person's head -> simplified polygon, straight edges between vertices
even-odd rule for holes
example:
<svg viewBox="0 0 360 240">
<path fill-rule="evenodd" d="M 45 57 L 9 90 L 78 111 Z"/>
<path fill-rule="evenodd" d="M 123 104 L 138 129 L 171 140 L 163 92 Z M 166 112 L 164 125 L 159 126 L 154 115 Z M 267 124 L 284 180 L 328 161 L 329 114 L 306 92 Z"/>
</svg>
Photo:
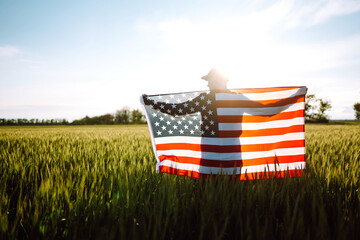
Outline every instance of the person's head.
<svg viewBox="0 0 360 240">
<path fill-rule="evenodd" d="M 227 89 L 227 87 L 228 77 L 227 77 L 222 74 L 215 68 L 214 68 L 210 70 L 208 74 L 201 78 L 207 81 L 208 81 L 208 86 L 210 90 L 214 90 L 219 89 L 219 90 L 223 89 Z"/>
</svg>

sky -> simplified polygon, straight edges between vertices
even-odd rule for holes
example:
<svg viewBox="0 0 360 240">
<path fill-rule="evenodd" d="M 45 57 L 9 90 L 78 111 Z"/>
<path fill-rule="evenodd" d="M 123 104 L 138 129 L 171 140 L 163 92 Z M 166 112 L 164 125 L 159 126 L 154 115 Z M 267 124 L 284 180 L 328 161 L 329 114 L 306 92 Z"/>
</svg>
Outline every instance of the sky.
<svg viewBox="0 0 360 240">
<path fill-rule="evenodd" d="M 360 0 L 340 0 L 324 1 L 320 0 L 282 1 L 255 0 L 241 1 L 230 0 L 220 1 L 202 0 L 126 1 L 56 0 L 52 1 L 0 0 L 0 118 L 37 118 L 41 119 L 64 118 L 70 121 L 84 117 L 111 113 L 126 106 L 132 109 L 141 109 L 140 98 L 142 94 L 152 94 L 207 90 L 207 83 L 200 78 L 215 66 L 230 78 L 228 88 L 245 88 L 291 86 L 308 86 L 308 92 L 331 102 L 333 108 L 328 113 L 331 119 L 354 119 L 353 104 L 360 101 Z"/>
</svg>

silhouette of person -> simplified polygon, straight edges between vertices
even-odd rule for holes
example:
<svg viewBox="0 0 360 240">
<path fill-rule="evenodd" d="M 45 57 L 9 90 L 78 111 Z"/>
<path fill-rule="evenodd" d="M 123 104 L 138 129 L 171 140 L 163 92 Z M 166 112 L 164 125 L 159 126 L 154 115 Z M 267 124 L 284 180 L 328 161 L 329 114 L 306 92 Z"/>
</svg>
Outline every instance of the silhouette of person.
<svg viewBox="0 0 360 240">
<path fill-rule="evenodd" d="M 228 91 L 227 86 L 228 78 L 215 68 L 212 68 L 208 74 L 201 78 L 207 81 L 210 92 L 205 92 L 201 93 L 196 97 L 184 102 L 178 103 L 171 103 L 156 101 L 144 94 L 143 98 L 145 105 L 151 105 L 153 109 L 158 110 L 163 113 L 175 116 L 187 115 L 196 113 L 200 113 L 201 117 L 200 126 L 196 126 L 200 129 L 201 136 L 208 137 L 214 137 L 218 136 L 218 129 L 216 109 L 215 100 L 215 90 Z"/>
<path fill-rule="evenodd" d="M 158 129 L 161 125 L 159 122 L 151 123 L 159 126 L 154 133 L 162 136 L 172 134 L 179 136 L 185 132 L 185 135 L 201 136 L 201 155 L 198 172 L 201 173 L 225 173 L 230 174 L 234 173 L 239 174 L 244 172 L 240 169 L 243 165 L 243 155 L 242 150 L 241 137 L 243 130 L 243 123 L 242 118 L 247 108 L 258 108 L 259 112 L 264 107 L 269 107 L 283 105 L 282 110 L 286 109 L 290 100 L 287 98 L 267 103 L 263 103 L 251 100 L 244 95 L 239 107 L 237 123 L 240 123 L 239 130 L 241 131 L 236 131 L 236 135 L 232 136 L 230 140 L 231 146 L 224 146 L 225 152 L 230 150 L 230 153 L 223 157 L 225 155 L 219 155 L 212 159 L 208 159 L 209 153 L 222 152 L 214 148 L 213 146 L 208 144 L 208 139 L 212 137 L 219 137 L 219 124 L 218 124 L 215 94 L 220 92 L 229 93 L 233 93 L 227 87 L 228 78 L 214 68 L 210 70 L 208 74 L 201 78 L 208 82 L 209 92 L 202 92 L 187 100 L 179 99 L 179 101 L 161 101 L 160 97 L 154 97 L 143 95 L 144 104 L 152 108 L 172 117 L 175 124 L 171 126 L 171 121 L 168 121 L 168 126 L 165 124 L 162 125 L 163 129 Z M 178 117 L 184 115 L 190 116 L 197 113 L 200 115 L 199 125 L 191 125 L 193 120 L 184 117 L 183 121 Z M 293 97 L 302 97 L 295 93 Z M 169 98 L 167 94 L 164 99 Z M 153 113 L 155 117 L 157 113 Z M 299 89 L 298 92 L 303 90 Z"/>
</svg>

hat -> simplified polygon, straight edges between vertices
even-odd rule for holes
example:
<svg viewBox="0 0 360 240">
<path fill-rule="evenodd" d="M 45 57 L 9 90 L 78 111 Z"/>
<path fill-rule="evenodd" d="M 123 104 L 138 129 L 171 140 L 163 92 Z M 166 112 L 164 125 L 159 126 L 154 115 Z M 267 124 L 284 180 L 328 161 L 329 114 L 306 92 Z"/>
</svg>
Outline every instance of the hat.
<svg viewBox="0 0 360 240">
<path fill-rule="evenodd" d="M 227 77 L 222 74 L 215 68 L 214 68 L 210 70 L 208 74 L 200 78 L 206 80 L 207 82 L 210 78 L 214 78 L 218 80 L 223 80 L 228 81 L 228 77 Z"/>
</svg>

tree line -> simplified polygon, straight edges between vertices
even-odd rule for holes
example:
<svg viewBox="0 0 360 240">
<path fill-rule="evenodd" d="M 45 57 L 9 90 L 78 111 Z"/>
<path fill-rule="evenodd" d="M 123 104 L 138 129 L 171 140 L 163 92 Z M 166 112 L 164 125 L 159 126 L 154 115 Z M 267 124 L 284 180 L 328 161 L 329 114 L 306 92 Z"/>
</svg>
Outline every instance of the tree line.
<svg viewBox="0 0 360 240">
<path fill-rule="evenodd" d="M 111 114 L 110 113 L 98 116 L 91 117 L 87 116 L 81 119 L 75 120 L 70 122 L 65 119 L 27 119 L 23 118 L 15 119 L 10 119 L 0 118 L 0 126 L 25 125 L 100 125 L 105 124 L 109 125 L 118 124 L 145 124 L 146 120 L 145 116 L 137 109 L 131 110 L 125 107 Z M 325 123 L 329 122 L 329 117 L 326 112 L 332 108 L 330 101 L 315 97 L 315 94 L 307 94 L 305 102 L 305 122 L 321 123 Z M 355 112 L 355 116 L 356 120 L 360 120 L 360 103 L 358 102 L 352 106 Z"/>
<path fill-rule="evenodd" d="M 329 116 L 325 113 L 328 111 L 332 108 L 330 101 L 319 98 L 316 97 L 315 94 L 308 94 L 306 95 L 305 104 L 305 121 L 307 122 L 320 123 L 325 123 L 329 122 Z M 360 103 L 358 102 L 353 105 L 353 107 L 355 114 L 355 119 L 359 121 L 360 119 Z"/>
<path fill-rule="evenodd" d="M 26 118 L 10 119 L 0 118 L 0 126 L 8 126 L 23 125 L 21 126 L 42 125 L 44 126 L 49 125 L 99 125 L 130 124 L 145 124 L 146 120 L 145 116 L 141 112 L 141 111 L 137 109 L 131 110 L 125 107 L 120 110 L 118 110 L 114 113 L 110 114 L 110 113 L 98 116 L 91 117 L 87 116 L 81 119 L 75 120 L 70 122 L 65 119 L 24 119 Z"/>
</svg>

